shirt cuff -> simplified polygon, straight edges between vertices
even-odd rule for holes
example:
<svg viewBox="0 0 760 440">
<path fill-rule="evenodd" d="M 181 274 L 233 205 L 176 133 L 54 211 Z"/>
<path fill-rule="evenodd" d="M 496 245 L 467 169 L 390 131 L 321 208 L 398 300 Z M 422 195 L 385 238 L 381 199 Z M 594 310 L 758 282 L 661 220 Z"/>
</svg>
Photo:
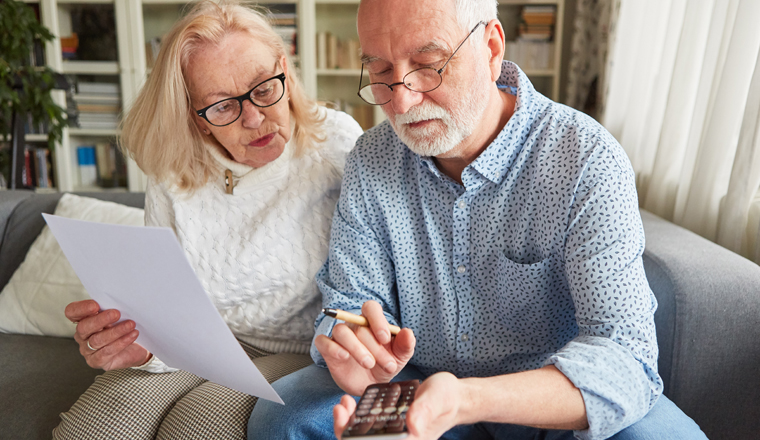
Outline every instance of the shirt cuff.
<svg viewBox="0 0 760 440">
<path fill-rule="evenodd" d="M 178 369 L 170 367 L 164 363 L 155 355 L 151 355 L 151 358 L 145 363 L 139 366 L 131 367 L 132 369 L 144 371 L 152 373 L 167 373 L 179 371 Z"/>
<path fill-rule="evenodd" d="M 319 335 L 323 335 L 331 337 L 332 331 L 335 325 L 341 323 L 345 322 L 328 316 L 324 316 L 322 320 L 316 328 L 315 335 L 310 348 L 310 354 L 316 365 L 327 369 L 327 365 L 321 354 L 316 347 L 313 341 Z M 359 315 L 361 314 L 361 309 L 355 309 L 351 310 L 347 310 L 348 312 Z"/>
</svg>

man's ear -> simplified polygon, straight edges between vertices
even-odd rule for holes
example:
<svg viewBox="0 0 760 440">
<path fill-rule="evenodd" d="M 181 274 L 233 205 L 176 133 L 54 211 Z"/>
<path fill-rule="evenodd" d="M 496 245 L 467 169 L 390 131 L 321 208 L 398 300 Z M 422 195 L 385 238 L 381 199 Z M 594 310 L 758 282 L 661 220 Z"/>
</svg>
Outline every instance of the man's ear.
<svg viewBox="0 0 760 440">
<path fill-rule="evenodd" d="M 493 18 L 487 25 L 484 32 L 484 37 L 488 46 L 489 67 L 491 71 L 491 79 L 494 83 L 501 76 L 501 66 L 504 58 L 505 44 L 505 36 L 503 28 L 499 20 Z"/>
</svg>

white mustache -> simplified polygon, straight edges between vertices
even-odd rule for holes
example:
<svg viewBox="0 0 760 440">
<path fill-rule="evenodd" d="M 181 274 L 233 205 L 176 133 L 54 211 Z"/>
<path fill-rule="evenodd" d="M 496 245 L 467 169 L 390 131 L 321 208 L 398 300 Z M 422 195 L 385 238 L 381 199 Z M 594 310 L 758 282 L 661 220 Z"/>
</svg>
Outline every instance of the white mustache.
<svg viewBox="0 0 760 440">
<path fill-rule="evenodd" d="M 423 103 L 409 109 L 406 113 L 395 116 L 395 123 L 404 125 L 434 119 L 448 120 L 450 115 L 442 107 L 429 103 Z"/>
</svg>

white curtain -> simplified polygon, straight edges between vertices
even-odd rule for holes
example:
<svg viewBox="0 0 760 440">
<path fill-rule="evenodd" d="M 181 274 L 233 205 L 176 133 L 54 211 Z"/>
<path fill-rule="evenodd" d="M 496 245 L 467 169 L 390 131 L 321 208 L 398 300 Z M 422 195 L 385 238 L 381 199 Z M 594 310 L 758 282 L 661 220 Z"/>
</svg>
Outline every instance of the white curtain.
<svg viewBox="0 0 760 440">
<path fill-rule="evenodd" d="M 642 207 L 691 230 L 732 250 L 760 262 L 760 199 L 757 194 L 760 187 L 760 0 L 621 0 L 617 25 L 611 38 L 608 65 L 606 107 L 601 121 L 624 147 L 636 171 L 640 202 Z"/>
</svg>

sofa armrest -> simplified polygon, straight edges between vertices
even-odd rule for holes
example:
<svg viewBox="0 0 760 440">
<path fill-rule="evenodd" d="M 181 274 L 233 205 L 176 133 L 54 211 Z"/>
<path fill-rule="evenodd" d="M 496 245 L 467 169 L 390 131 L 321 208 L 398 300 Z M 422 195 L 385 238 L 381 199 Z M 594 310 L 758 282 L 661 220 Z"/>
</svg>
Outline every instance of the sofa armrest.
<svg viewBox="0 0 760 440">
<path fill-rule="evenodd" d="M 665 394 L 698 423 L 710 439 L 754 438 L 760 430 L 760 376 L 757 371 L 760 360 L 760 266 L 685 229 L 642 210 L 646 241 L 644 264 L 650 285 L 660 304 L 655 318 L 660 349 L 660 372 L 665 383 Z"/>
</svg>

